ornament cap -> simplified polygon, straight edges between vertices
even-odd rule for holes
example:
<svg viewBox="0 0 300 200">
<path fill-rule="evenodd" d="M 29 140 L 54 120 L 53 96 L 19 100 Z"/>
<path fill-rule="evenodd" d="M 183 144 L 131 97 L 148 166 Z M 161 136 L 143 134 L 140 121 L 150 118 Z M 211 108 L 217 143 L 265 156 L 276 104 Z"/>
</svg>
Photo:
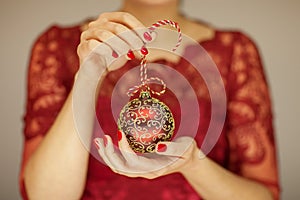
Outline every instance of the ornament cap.
<svg viewBox="0 0 300 200">
<path fill-rule="evenodd" d="M 146 99 L 150 99 L 151 97 L 150 92 L 148 91 L 141 91 L 139 97 L 139 98 L 143 100 Z"/>
</svg>

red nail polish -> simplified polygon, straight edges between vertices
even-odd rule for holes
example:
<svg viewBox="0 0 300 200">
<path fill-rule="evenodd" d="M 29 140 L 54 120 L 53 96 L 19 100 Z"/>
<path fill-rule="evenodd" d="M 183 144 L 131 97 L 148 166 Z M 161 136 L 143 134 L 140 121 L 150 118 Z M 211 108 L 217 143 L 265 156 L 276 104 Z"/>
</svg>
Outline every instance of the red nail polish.
<svg viewBox="0 0 300 200">
<path fill-rule="evenodd" d="M 119 56 L 116 51 L 113 50 L 112 52 L 112 56 L 115 58 L 118 58 Z"/>
<path fill-rule="evenodd" d="M 167 148 L 167 145 L 165 144 L 158 144 L 157 148 L 157 152 L 165 152 Z"/>
<path fill-rule="evenodd" d="M 147 32 L 146 31 L 143 35 L 145 40 L 147 41 L 151 41 L 152 40 L 152 36 Z"/>
<path fill-rule="evenodd" d="M 94 144 L 97 150 L 98 149 L 99 151 L 100 147 L 97 140 L 95 138 L 94 140 Z"/>
<path fill-rule="evenodd" d="M 129 50 L 127 54 L 127 55 L 128 60 L 132 60 L 136 57 L 135 56 L 132 50 Z"/>
<path fill-rule="evenodd" d="M 118 140 L 119 142 L 122 138 L 122 133 L 119 129 L 118 131 Z"/>
<path fill-rule="evenodd" d="M 144 46 L 143 46 L 140 51 L 141 51 L 142 56 L 143 55 L 147 55 L 148 53 L 148 49 Z"/>
<path fill-rule="evenodd" d="M 104 147 L 106 147 L 108 142 L 106 136 L 104 136 L 103 139 Z"/>
</svg>

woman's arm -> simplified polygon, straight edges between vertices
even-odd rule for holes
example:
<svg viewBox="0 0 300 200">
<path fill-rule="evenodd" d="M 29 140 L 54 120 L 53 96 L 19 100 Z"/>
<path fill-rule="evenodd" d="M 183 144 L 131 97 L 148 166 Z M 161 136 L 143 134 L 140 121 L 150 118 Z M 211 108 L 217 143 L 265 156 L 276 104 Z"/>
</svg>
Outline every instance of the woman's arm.
<svg viewBox="0 0 300 200">
<path fill-rule="evenodd" d="M 74 86 L 64 104 L 53 124 L 37 148 L 28 160 L 24 173 L 25 183 L 28 195 L 30 199 L 79 199 L 83 192 L 85 184 L 88 165 L 89 152 L 84 146 L 78 134 L 85 134 L 85 138 L 91 138 L 93 131 L 95 119 L 93 103 L 95 101 L 96 89 L 98 85 L 99 77 L 105 76 L 106 67 L 105 62 L 99 62 L 102 60 L 97 58 L 97 64 L 92 67 L 82 67 L 77 73 Z M 83 117 L 80 125 L 84 128 L 84 133 L 78 133 L 78 128 L 74 116 L 74 93 L 83 98 L 76 102 L 76 106 L 84 109 Z"/>
<path fill-rule="evenodd" d="M 143 43 L 143 35 L 140 36 L 129 29 L 141 28 L 145 27 L 135 18 L 127 13 L 117 12 L 115 13 L 105 13 L 100 15 L 98 19 L 90 23 L 87 28 L 81 35 L 81 41 L 78 47 L 77 52 L 82 65 L 89 56 L 89 64 L 79 70 L 75 82 L 75 88 L 72 89 L 53 124 L 44 137 L 42 136 L 37 136 L 28 141 L 25 147 L 24 154 L 27 157 L 24 166 L 24 171 L 21 176 L 24 177 L 24 181 L 27 195 L 31 199 L 80 199 L 85 185 L 89 153 L 82 144 L 76 132 L 76 125 L 73 118 L 74 114 L 72 97 L 75 93 L 79 96 L 84 97 L 77 107 L 84 108 L 85 120 L 81 126 L 84 127 L 87 135 L 91 135 L 93 130 L 94 120 L 94 109 L 90 105 L 95 99 L 95 93 L 99 80 L 100 75 L 104 76 L 107 71 L 120 68 L 125 61 L 123 56 L 120 62 L 114 62 L 113 65 L 109 65 L 116 56 L 124 55 L 131 49 L 140 49 L 145 41 Z M 90 65 L 94 60 L 95 57 L 98 65 Z M 118 37 L 123 33 L 123 38 Z M 32 55 L 33 61 L 36 56 Z M 94 51 L 94 55 L 90 53 Z"/>
<path fill-rule="evenodd" d="M 41 35 L 36 41 L 33 46 L 29 64 L 28 75 L 27 108 L 25 117 L 24 146 L 23 160 L 20 175 L 21 191 L 24 199 L 78 199 L 82 193 L 83 188 L 85 184 L 85 179 L 87 167 L 88 153 L 80 142 L 73 122 L 72 99 L 72 92 L 69 92 L 73 79 L 73 75 L 69 70 L 70 64 L 66 64 L 65 57 L 65 51 L 76 54 L 76 46 L 78 39 L 79 32 L 75 29 L 66 30 L 53 26 Z M 63 30 L 73 34 L 66 39 L 70 42 L 68 47 L 63 47 L 65 41 L 62 35 Z M 78 63 L 78 59 L 74 57 L 70 60 L 74 66 L 71 68 L 76 70 Z"/>
<path fill-rule="evenodd" d="M 223 168 L 207 157 L 201 159 L 196 154 L 194 159 L 193 157 L 193 162 L 189 162 L 191 163 L 180 171 L 198 193 L 205 199 L 211 200 L 215 199 L 230 200 L 239 200 L 241 199 L 246 200 L 251 199 L 260 200 L 264 200 L 273 199 L 271 192 L 263 185 L 259 183 L 243 177 L 237 175 Z"/>
<path fill-rule="evenodd" d="M 258 51 L 255 44 L 246 35 L 239 33 L 235 33 L 235 38 L 233 46 L 232 64 L 228 81 L 229 94 L 228 99 L 228 111 L 227 116 L 228 124 L 227 133 L 230 149 L 228 170 L 218 165 L 208 158 L 200 159 L 195 159 L 188 169 L 182 171 L 182 173 L 200 194 L 207 199 L 279 199 L 279 190 L 275 141 L 273 133 L 271 101 L 266 79 Z"/>
<path fill-rule="evenodd" d="M 25 185 L 29 199 L 79 199 L 82 194 L 85 184 L 89 153 L 81 143 L 77 134 L 73 119 L 72 106 L 72 92 L 71 92 L 64 105 L 55 122 L 35 151 L 29 159 L 24 172 Z"/>
<path fill-rule="evenodd" d="M 264 71 L 258 50 L 254 42 L 242 33 L 235 33 L 235 38 L 233 46 L 232 60 L 229 78 L 227 81 L 229 90 L 227 120 L 229 125 L 227 129 L 227 134 L 230 148 L 229 161 L 229 167 L 230 171 L 220 166 L 208 158 L 200 159 L 195 159 L 188 169 L 181 171 L 194 188 L 206 199 L 279 199 L 279 190 L 276 153 L 276 146 L 273 133 L 272 120 L 272 113 L 270 95 Z"/>
</svg>

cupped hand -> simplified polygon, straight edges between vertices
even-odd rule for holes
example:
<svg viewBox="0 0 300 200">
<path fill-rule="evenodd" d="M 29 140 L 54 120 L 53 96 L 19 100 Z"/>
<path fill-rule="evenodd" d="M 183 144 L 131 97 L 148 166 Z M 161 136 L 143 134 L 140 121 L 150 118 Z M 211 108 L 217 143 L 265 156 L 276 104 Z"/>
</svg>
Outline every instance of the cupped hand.
<svg viewBox="0 0 300 200">
<path fill-rule="evenodd" d="M 128 13 L 124 12 L 108 12 L 100 15 L 96 20 L 89 23 L 86 30 L 82 32 L 81 37 L 80 43 L 77 49 L 77 52 L 80 60 L 80 64 L 84 63 L 85 60 L 91 58 L 90 55 L 93 54 L 96 56 L 101 57 L 97 62 L 99 62 L 103 65 L 100 67 L 108 68 L 108 71 L 117 69 L 121 67 L 127 60 L 125 55 L 129 55 L 128 59 L 133 59 L 134 55 L 133 51 L 142 49 L 146 43 L 152 40 L 152 38 L 146 27 L 136 18 L 132 15 Z"/>
<path fill-rule="evenodd" d="M 115 147 L 110 136 L 106 135 L 102 138 L 96 138 L 94 141 L 98 149 L 99 154 L 107 166 L 108 166 L 116 173 L 130 177 L 141 177 L 149 179 L 153 179 L 158 177 L 177 172 L 182 173 L 190 168 L 193 164 L 194 159 L 199 155 L 199 150 L 193 138 L 189 137 L 178 137 L 175 141 L 169 142 L 159 142 L 156 146 L 155 153 L 150 153 L 138 154 L 133 151 L 130 147 L 124 134 L 119 131 L 119 142 L 118 144 L 119 148 Z"/>
</svg>

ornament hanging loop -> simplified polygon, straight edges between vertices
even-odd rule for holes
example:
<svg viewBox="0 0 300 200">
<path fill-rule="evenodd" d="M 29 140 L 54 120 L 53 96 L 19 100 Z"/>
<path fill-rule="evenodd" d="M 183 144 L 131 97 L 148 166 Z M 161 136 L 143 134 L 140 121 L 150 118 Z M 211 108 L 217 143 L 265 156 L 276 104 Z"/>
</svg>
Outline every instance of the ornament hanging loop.
<svg viewBox="0 0 300 200">
<path fill-rule="evenodd" d="M 128 96 L 133 96 L 139 91 L 142 89 L 142 90 L 146 90 L 151 93 L 156 95 L 159 96 L 164 93 L 165 93 L 166 89 L 166 85 L 164 81 L 161 79 L 157 77 L 152 77 L 148 78 L 147 71 L 147 65 L 146 56 L 143 56 L 143 57 L 140 64 L 140 78 L 141 84 L 137 86 L 135 86 L 129 89 L 129 90 L 127 93 Z M 162 89 L 160 91 L 156 91 L 150 88 L 149 84 L 158 84 L 162 85 Z"/>
<path fill-rule="evenodd" d="M 176 29 L 178 33 L 178 39 L 176 44 L 173 48 L 172 50 L 173 52 L 176 51 L 176 50 L 180 45 L 182 41 L 182 33 L 180 27 L 177 22 L 176 22 L 169 20 L 165 20 L 167 19 L 158 21 L 152 25 L 152 26 L 148 28 L 150 33 L 154 32 L 156 28 L 161 27 L 159 26 L 169 25 Z"/>
<path fill-rule="evenodd" d="M 140 78 L 141 84 L 137 86 L 132 86 L 127 93 L 128 96 L 133 96 L 142 88 L 146 88 L 147 91 L 159 96 L 162 94 L 164 94 L 166 90 L 166 86 L 165 82 L 161 79 L 157 77 L 152 77 L 148 78 L 147 71 L 147 62 L 146 55 L 148 54 L 144 54 L 142 57 L 140 64 Z M 177 29 L 178 35 L 178 40 L 172 51 L 175 51 L 180 45 L 182 41 L 182 35 L 181 30 L 177 22 L 176 22 L 169 20 L 160 20 L 155 23 L 150 27 L 148 29 L 150 33 L 154 32 L 156 28 L 157 28 L 164 25 L 169 25 Z M 162 85 L 162 89 L 159 91 L 152 90 L 149 85 L 150 84 L 156 84 L 154 83 Z"/>
</svg>

